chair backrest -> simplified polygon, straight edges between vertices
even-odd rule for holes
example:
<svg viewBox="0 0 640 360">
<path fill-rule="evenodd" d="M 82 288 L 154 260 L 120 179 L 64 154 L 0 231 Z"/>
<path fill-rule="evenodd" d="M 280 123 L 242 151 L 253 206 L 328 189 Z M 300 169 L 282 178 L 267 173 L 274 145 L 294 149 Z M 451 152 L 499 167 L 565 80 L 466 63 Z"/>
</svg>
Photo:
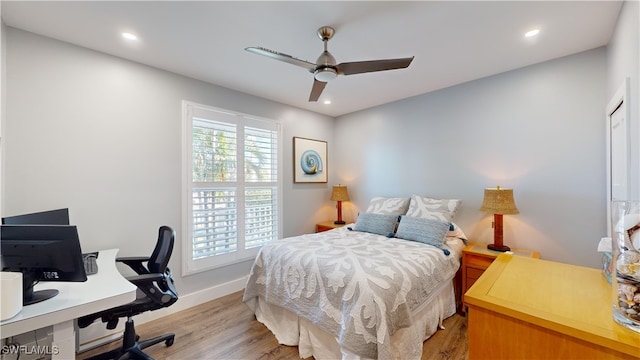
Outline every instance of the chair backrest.
<svg viewBox="0 0 640 360">
<path fill-rule="evenodd" d="M 152 288 L 139 287 L 148 297 L 156 303 L 158 307 L 166 307 L 176 302 L 178 298 L 178 293 L 175 287 L 171 272 L 168 265 L 173 250 L 175 239 L 175 231 L 171 228 L 167 226 L 161 226 L 159 229 L 158 240 L 152 254 L 147 263 L 147 269 L 150 274 L 161 274 L 161 278 L 155 282 L 158 287 Z"/>
<path fill-rule="evenodd" d="M 167 268 L 173 249 L 175 238 L 175 233 L 169 226 L 161 226 L 159 229 L 158 240 L 152 254 L 149 259 L 147 266 L 150 273 L 164 273 Z"/>
</svg>

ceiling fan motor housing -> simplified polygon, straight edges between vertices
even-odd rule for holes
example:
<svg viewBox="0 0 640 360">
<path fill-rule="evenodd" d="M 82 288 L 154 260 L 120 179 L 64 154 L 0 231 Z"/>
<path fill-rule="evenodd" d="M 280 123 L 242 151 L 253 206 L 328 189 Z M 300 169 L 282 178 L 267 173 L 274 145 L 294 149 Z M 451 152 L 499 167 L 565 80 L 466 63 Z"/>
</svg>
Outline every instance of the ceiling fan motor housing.
<svg viewBox="0 0 640 360">
<path fill-rule="evenodd" d="M 321 67 L 314 72 L 314 78 L 319 81 L 323 82 L 327 82 L 337 77 L 337 71 L 332 67 Z"/>
<path fill-rule="evenodd" d="M 314 72 L 314 78 L 319 81 L 327 82 L 333 79 L 338 75 L 336 67 L 336 61 L 332 54 L 328 52 L 325 47 L 325 51 L 317 58 L 316 63 L 316 68 Z M 326 47 L 326 41 L 325 44 Z"/>
</svg>

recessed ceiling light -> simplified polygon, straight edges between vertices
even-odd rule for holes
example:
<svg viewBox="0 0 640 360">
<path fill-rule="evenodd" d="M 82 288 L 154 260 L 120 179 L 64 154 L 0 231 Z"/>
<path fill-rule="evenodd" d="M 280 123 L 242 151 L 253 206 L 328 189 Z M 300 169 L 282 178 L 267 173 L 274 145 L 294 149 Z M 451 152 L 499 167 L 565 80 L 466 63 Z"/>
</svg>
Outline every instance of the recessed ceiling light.
<svg viewBox="0 0 640 360">
<path fill-rule="evenodd" d="M 324 103 L 326 105 L 327 105 L 331 104 L 331 100 L 324 100 L 323 104 Z"/>
<path fill-rule="evenodd" d="M 122 35 L 125 39 L 132 40 L 137 40 L 137 36 L 131 33 L 125 32 L 123 32 Z"/>
<path fill-rule="evenodd" d="M 524 37 L 529 38 L 534 37 L 539 34 L 540 30 L 538 29 L 534 29 L 525 33 Z"/>
</svg>

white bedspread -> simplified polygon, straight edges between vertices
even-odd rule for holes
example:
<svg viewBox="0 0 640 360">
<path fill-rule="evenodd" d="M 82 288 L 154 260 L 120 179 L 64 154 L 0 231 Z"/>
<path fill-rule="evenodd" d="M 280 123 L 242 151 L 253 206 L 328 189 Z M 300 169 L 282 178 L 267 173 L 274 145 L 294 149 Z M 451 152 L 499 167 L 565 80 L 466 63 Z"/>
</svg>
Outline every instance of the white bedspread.
<svg viewBox="0 0 640 360">
<path fill-rule="evenodd" d="M 248 280 L 243 301 L 255 312 L 258 297 L 270 304 L 276 305 L 290 311 L 336 338 L 341 347 L 363 358 L 387 359 L 392 357 L 391 336 L 400 329 L 408 327 L 412 324 L 411 314 L 429 301 L 442 283 L 452 279 L 459 266 L 459 249 L 453 249 L 448 257 L 442 250 L 425 244 L 366 233 L 351 231 L 344 227 L 335 230 L 274 241 L 264 246 L 257 257 Z"/>
</svg>

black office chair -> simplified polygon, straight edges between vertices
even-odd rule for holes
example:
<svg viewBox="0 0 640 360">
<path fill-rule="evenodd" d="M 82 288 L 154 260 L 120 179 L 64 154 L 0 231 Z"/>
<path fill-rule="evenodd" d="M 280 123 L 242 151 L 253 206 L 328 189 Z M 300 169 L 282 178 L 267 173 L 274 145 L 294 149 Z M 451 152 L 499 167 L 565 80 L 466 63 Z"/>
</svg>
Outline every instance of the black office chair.
<svg viewBox="0 0 640 360">
<path fill-rule="evenodd" d="M 136 333 L 132 317 L 138 314 L 170 306 L 178 300 L 178 294 L 171 276 L 171 271 L 167 266 L 173 249 L 175 238 L 175 233 L 170 227 L 162 226 L 159 230 L 158 241 L 153 252 L 150 257 L 131 257 L 117 258 L 116 261 L 127 265 L 139 275 L 126 278 L 138 287 L 138 294 L 136 300 L 130 303 L 79 318 L 77 325 L 81 328 L 87 327 L 96 320 L 100 319 L 107 324 L 107 329 L 114 329 L 117 325 L 119 318 L 127 317 L 123 339 L 123 343 L 121 348 L 91 357 L 92 360 L 103 359 L 153 359 L 141 350 L 150 346 L 164 341 L 167 347 L 174 343 L 175 334 L 171 333 L 143 341 L 138 341 L 139 337 Z M 146 262 L 147 266 L 142 265 Z"/>
</svg>

